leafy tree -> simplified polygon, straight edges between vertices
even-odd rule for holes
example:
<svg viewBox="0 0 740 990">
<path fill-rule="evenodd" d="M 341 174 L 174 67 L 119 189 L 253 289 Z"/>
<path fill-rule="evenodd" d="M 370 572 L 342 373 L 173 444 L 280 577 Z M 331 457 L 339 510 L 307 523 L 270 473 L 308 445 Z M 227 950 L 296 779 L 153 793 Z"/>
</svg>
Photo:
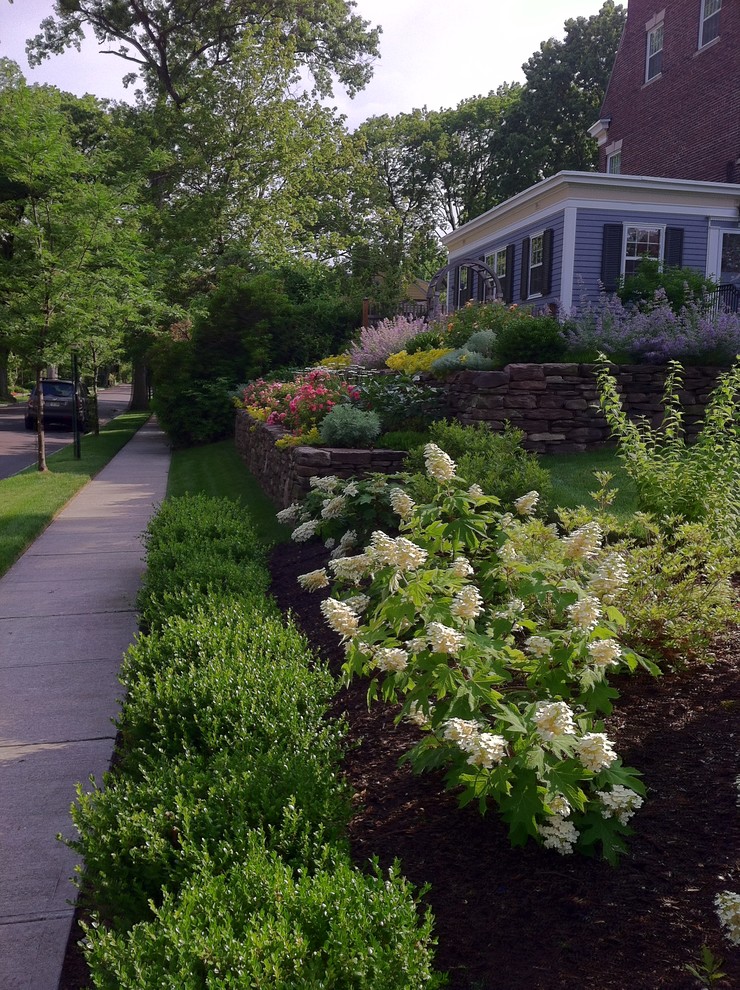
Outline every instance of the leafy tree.
<svg viewBox="0 0 740 990">
<path fill-rule="evenodd" d="M 109 159 L 80 146 L 75 125 L 64 111 L 72 98 L 50 87 L 30 87 L 17 78 L 0 89 L 0 186 L 6 191 L 0 204 L 0 220 L 8 248 L 0 259 L 0 296 L 4 302 L 4 325 L 14 351 L 33 363 L 39 396 L 38 427 L 38 470 L 46 470 L 41 375 L 44 367 L 65 357 L 104 313 L 112 321 L 126 293 L 131 293 L 141 264 L 136 233 L 135 191 L 108 180 Z M 106 328 L 109 336 L 115 333 L 115 322 Z M 82 101 L 81 110 L 90 110 L 89 102 Z"/>
<path fill-rule="evenodd" d="M 320 95 L 331 95 L 333 73 L 352 95 L 367 84 L 371 71 L 370 59 L 378 54 L 379 31 L 353 12 L 351 0 L 207 0 L 81 0 L 55 0 L 54 14 L 41 23 L 41 32 L 28 42 L 29 61 L 34 64 L 73 45 L 79 49 L 85 26 L 91 27 L 100 45 L 110 45 L 109 51 L 135 66 L 135 73 L 126 80 L 130 82 L 139 73 L 149 94 L 163 94 L 180 108 L 198 92 L 204 71 L 219 69 L 230 63 L 235 49 L 247 43 L 257 54 L 264 43 L 278 43 L 298 65 L 310 71 Z"/>
</svg>

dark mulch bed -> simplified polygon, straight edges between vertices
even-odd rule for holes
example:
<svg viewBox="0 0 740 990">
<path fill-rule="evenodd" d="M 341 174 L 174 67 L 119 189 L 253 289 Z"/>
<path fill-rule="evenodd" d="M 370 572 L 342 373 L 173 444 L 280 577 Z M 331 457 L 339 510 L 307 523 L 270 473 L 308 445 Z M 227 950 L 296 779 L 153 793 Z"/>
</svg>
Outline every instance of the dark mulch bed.
<svg viewBox="0 0 740 990">
<path fill-rule="evenodd" d="M 740 700 L 738 689 L 738 638 L 719 644 L 717 662 L 656 680 L 636 676 L 619 684 L 622 696 L 607 728 L 625 762 L 642 770 L 649 797 L 632 822 L 636 833 L 629 842 L 629 853 L 617 868 L 578 856 L 563 857 L 535 846 L 511 850 L 506 831 L 493 812 L 482 819 L 475 808 L 460 810 L 435 773 L 417 777 L 397 763 L 415 734 L 411 727 L 393 724 L 393 713 L 379 704 L 368 712 L 363 684 L 355 683 L 337 697 L 335 714 L 346 713 L 351 744 L 344 768 L 357 799 L 350 830 L 353 853 L 360 865 L 376 855 L 384 867 L 400 857 L 404 874 L 417 886 L 432 884 L 425 901 L 434 911 L 438 939 L 437 966 L 450 974 L 450 990 L 692 990 L 700 984 L 686 972 L 686 964 L 696 964 L 703 944 L 724 959 L 722 988 L 740 987 L 740 956 L 721 935 L 712 900 L 721 889 L 740 890 L 740 834 L 737 789 Z M 273 595 L 337 672 L 344 656 L 318 610 L 322 595 L 302 592 L 295 576 L 323 564 L 321 546 L 288 544 L 277 547 L 272 559 Z M 73 933 L 59 990 L 80 990 L 88 985 Z"/>
</svg>

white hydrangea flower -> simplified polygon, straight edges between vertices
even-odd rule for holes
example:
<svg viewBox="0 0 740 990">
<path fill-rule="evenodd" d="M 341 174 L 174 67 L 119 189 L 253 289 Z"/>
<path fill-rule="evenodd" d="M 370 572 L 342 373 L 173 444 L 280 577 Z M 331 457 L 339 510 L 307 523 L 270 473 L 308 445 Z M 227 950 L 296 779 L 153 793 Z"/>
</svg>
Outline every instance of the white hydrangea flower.
<svg viewBox="0 0 740 990">
<path fill-rule="evenodd" d="M 427 649 L 428 644 L 426 639 L 417 637 L 406 642 L 406 646 L 409 652 L 413 654 L 418 654 Z"/>
<path fill-rule="evenodd" d="M 533 716 L 538 735 L 546 742 L 567 735 L 575 735 L 576 729 L 573 719 L 573 712 L 565 702 L 539 702 L 536 706 Z"/>
<path fill-rule="evenodd" d="M 601 617 L 601 609 L 599 601 L 591 596 L 585 596 L 568 607 L 568 612 L 573 623 L 577 628 L 584 631 L 588 631 L 594 628 L 598 623 Z"/>
<path fill-rule="evenodd" d="M 359 487 L 356 482 L 352 481 L 345 486 L 343 494 L 348 498 L 352 498 L 356 497 L 359 493 Z"/>
<path fill-rule="evenodd" d="M 592 559 L 598 552 L 602 545 L 603 537 L 600 525 L 595 521 L 591 521 L 563 538 L 564 554 L 568 559 L 577 560 L 585 560 Z"/>
<path fill-rule="evenodd" d="M 395 540 L 381 531 L 374 531 L 371 536 L 370 546 L 367 548 L 367 552 L 376 562 L 382 566 L 387 565 L 396 565 L 398 548 Z"/>
<path fill-rule="evenodd" d="M 368 595 L 360 594 L 347 599 L 345 603 L 355 612 L 359 615 L 363 613 L 369 606 L 371 600 Z"/>
<path fill-rule="evenodd" d="M 621 648 L 618 642 L 613 639 L 605 639 L 591 642 L 588 646 L 588 650 L 591 661 L 596 667 L 618 666 L 621 653 Z"/>
<path fill-rule="evenodd" d="M 357 585 L 368 575 L 373 565 L 373 559 L 366 553 L 345 557 L 340 557 L 331 560 L 328 565 L 335 578 Z"/>
<path fill-rule="evenodd" d="M 512 513 L 506 511 L 501 517 L 499 521 L 500 529 L 505 530 L 513 528 L 518 521 L 517 521 Z"/>
<path fill-rule="evenodd" d="M 541 658 L 549 654 L 552 648 L 552 643 L 548 638 L 540 636 L 534 635 L 528 638 L 525 643 L 525 647 L 530 654 L 537 658 Z"/>
<path fill-rule="evenodd" d="M 333 519 L 341 517 L 346 512 L 347 500 L 344 495 L 339 495 L 329 499 L 325 500 L 321 512 L 322 519 Z"/>
<path fill-rule="evenodd" d="M 620 554 L 613 552 L 606 556 L 589 582 L 589 590 L 602 599 L 608 601 L 626 586 L 629 576 L 624 560 Z"/>
<path fill-rule="evenodd" d="M 424 564 L 427 559 L 428 555 L 427 551 L 401 536 L 395 539 L 396 551 L 396 564 L 401 571 L 412 571 L 417 569 Z"/>
<path fill-rule="evenodd" d="M 297 542 L 305 542 L 312 538 L 316 533 L 319 524 L 317 520 L 309 520 L 302 523 L 292 532 L 291 539 Z"/>
<path fill-rule="evenodd" d="M 570 815 L 572 809 L 566 798 L 560 794 L 556 794 L 553 798 L 548 800 L 547 803 L 553 814 L 566 818 Z"/>
<path fill-rule="evenodd" d="M 629 820 L 642 805 L 643 801 L 642 797 L 632 790 L 622 785 L 614 785 L 610 791 L 595 791 L 603 806 L 601 813 L 603 818 L 616 817 L 621 824 L 626 825 Z"/>
<path fill-rule="evenodd" d="M 318 590 L 329 586 L 329 580 L 328 575 L 325 569 L 321 568 L 298 576 L 298 583 L 304 589 L 310 591 Z"/>
<path fill-rule="evenodd" d="M 439 483 L 443 483 L 452 480 L 456 475 L 456 466 L 453 460 L 435 444 L 429 443 L 425 445 L 424 452 L 425 464 L 427 473 L 431 478 Z"/>
<path fill-rule="evenodd" d="M 473 738 L 478 735 L 479 731 L 478 723 L 473 720 L 467 720 L 456 718 L 447 719 L 442 725 L 443 737 L 445 741 L 452 742 L 464 749 L 468 745 Z"/>
<path fill-rule="evenodd" d="M 512 541 L 508 541 L 499 549 L 499 558 L 506 564 L 515 563 L 519 558 L 519 554 L 514 543 Z"/>
<path fill-rule="evenodd" d="M 297 521 L 301 512 L 301 504 L 296 502 L 278 512 L 276 517 L 279 522 L 285 524 Z"/>
<path fill-rule="evenodd" d="M 414 500 L 405 492 L 399 488 L 393 488 L 390 493 L 390 500 L 393 511 L 397 513 L 402 520 L 408 520 L 412 516 L 415 505 Z"/>
<path fill-rule="evenodd" d="M 479 498 L 483 497 L 485 493 L 481 487 L 477 484 L 472 484 L 468 490 L 468 494 L 474 498 Z"/>
<path fill-rule="evenodd" d="M 454 576 L 461 578 L 472 576 L 474 572 L 469 560 L 463 556 L 458 556 L 453 562 L 450 569 Z"/>
<path fill-rule="evenodd" d="M 471 585 L 462 588 L 454 597 L 450 609 L 452 614 L 456 617 L 465 621 L 477 618 L 483 612 L 483 600 L 477 588 Z"/>
<path fill-rule="evenodd" d="M 398 648 L 379 648 L 375 654 L 374 663 L 377 669 L 386 672 L 402 672 L 408 665 L 408 655 L 405 650 Z"/>
<path fill-rule="evenodd" d="M 576 742 L 576 750 L 579 758 L 584 767 L 596 773 L 600 770 L 609 766 L 618 758 L 612 743 L 604 733 L 587 733 Z"/>
<path fill-rule="evenodd" d="M 322 477 L 320 476 L 312 476 L 309 480 L 309 488 L 330 494 L 334 491 L 339 482 L 338 477 L 331 475 Z"/>
<path fill-rule="evenodd" d="M 426 728 L 430 723 L 430 719 L 418 705 L 416 702 L 412 702 L 409 711 L 405 717 L 406 721 L 410 722 L 420 728 Z M 434 706 L 430 706 L 430 716 L 434 710 Z"/>
<path fill-rule="evenodd" d="M 513 504 L 518 515 L 523 516 L 530 516 L 534 514 L 537 505 L 540 497 L 538 492 L 533 490 L 515 500 Z"/>
<path fill-rule="evenodd" d="M 350 548 L 356 545 L 358 537 L 356 530 L 347 530 L 342 536 L 340 540 L 340 545 L 345 548 Z"/>
<path fill-rule="evenodd" d="M 330 550 L 334 548 L 336 543 L 336 539 L 330 537 L 330 538 L 326 539 L 324 543 L 325 548 Z"/>
<path fill-rule="evenodd" d="M 449 627 L 437 622 L 433 622 L 428 625 L 426 632 L 429 642 L 433 652 L 454 655 L 465 645 L 466 639 L 464 635 Z"/>
<path fill-rule="evenodd" d="M 726 930 L 725 934 L 728 940 L 734 945 L 740 945 L 740 894 L 730 891 L 723 891 L 715 896 L 715 906 L 720 923 Z"/>
<path fill-rule="evenodd" d="M 578 839 L 578 831 L 572 823 L 560 815 L 553 815 L 542 824 L 538 826 L 538 830 L 543 839 L 543 845 L 547 848 L 555 849 L 562 855 L 571 854 Z"/>
<path fill-rule="evenodd" d="M 344 639 L 350 638 L 356 634 L 359 624 L 359 616 L 344 603 L 330 597 L 321 603 L 321 610 L 328 625 Z"/>
<path fill-rule="evenodd" d="M 471 765 L 489 769 L 501 762 L 506 755 L 507 740 L 502 736 L 488 732 L 484 732 L 473 736 L 463 748 L 469 755 L 467 763 Z"/>
</svg>

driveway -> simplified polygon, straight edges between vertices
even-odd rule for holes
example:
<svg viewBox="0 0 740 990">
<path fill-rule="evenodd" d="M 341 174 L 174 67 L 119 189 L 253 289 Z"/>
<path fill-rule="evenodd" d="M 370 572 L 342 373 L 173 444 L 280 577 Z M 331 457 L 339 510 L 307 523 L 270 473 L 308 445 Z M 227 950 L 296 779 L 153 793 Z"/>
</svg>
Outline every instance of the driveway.
<svg viewBox="0 0 740 990">
<path fill-rule="evenodd" d="M 36 433 L 25 430 L 24 419 L 26 403 L 20 402 L 15 405 L 0 407 L 0 480 L 11 476 L 36 463 Z M 120 385 L 99 392 L 99 411 L 101 426 L 127 409 L 130 395 L 130 385 Z M 47 457 L 71 443 L 73 439 L 73 432 L 54 428 L 45 431 Z M 83 448 L 86 437 L 82 436 Z"/>
</svg>

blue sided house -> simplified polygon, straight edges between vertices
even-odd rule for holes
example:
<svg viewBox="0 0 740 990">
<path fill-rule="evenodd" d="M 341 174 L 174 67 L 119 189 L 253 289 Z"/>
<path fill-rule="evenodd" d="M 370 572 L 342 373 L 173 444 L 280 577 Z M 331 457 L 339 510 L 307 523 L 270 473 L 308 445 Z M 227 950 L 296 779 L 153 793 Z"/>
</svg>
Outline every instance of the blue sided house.
<svg viewBox="0 0 740 990">
<path fill-rule="evenodd" d="M 450 266 L 447 300 L 449 309 L 460 308 L 469 300 L 485 299 L 486 281 L 480 261 L 498 277 L 504 302 L 531 305 L 537 309 L 578 307 L 582 300 L 597 301 L 601 291 L 614 292 L 622 278 L 632 273 L 645 255 L 672 266 L 687 266 L 702 271 L 722 286 L 722 301 L 735 309 L 740 291 L 740 184 L 669 178 L 565 171 L 541 181 L 443 237 Z"/>
</svg>

